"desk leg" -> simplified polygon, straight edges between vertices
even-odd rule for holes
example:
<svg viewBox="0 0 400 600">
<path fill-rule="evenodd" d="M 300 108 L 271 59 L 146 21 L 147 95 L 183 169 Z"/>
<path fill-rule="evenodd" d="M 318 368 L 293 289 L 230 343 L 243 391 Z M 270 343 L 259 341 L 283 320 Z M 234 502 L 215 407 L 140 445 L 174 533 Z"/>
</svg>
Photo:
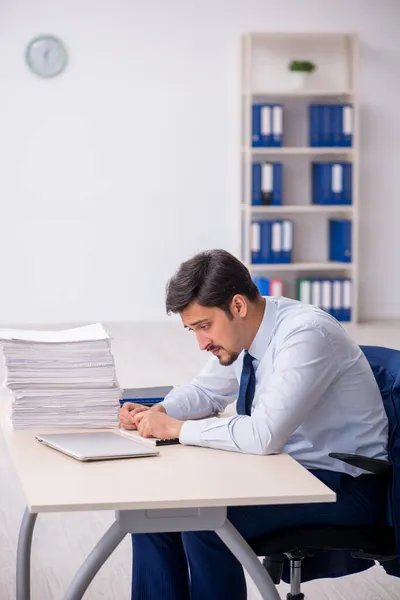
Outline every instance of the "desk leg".
<svg viewBox="0 0 400 600">
<path fill-rule="evenodd" d="M 98 571 L 121 542 L 127 533 L 122 530 L 117 522 L 114 522 L 97 544 L 88 556 L 78 571 L 69 587 L 63 600 L 81 600 L 85 592 Z"/>
<path fill-rule="evenodd" d="M 272 580 L 260 561 L 248 544 L 240 534 L 227 519 L 222 527 L 216 530 L 217 534 L 225 544 L 231 551 L 249 574 L 259 591 L 263 599 L 268 600 L 281 600 L 278 592 Z"/>
<path fill-rule="evenodd" d="M 90 583 L 98 571 L 127 533 L 155 533 L 181 531 L 192 531 L 211 530 L 215 532 L 232 552 L 250 575 L 261 594 L 263 600 L 280 600 L 280 597 L 269 575 L 253 551 L 240 534 L 226 518 L 226 508 L 202 508 L 150 510 L 122 511 L 117 511 L 116 520 L 86 559 L 71 584 L 63 600 L 81 600 Z M 26 600 L 24 596 L 20 600 Z"/>
<path fill-rule="evenodd" d="M 26 508 L 22 520 L 19 533 L 17 551 L 16 576 L 16 600 L 30 600 L 31 558 L 31 548 L 34 526 L 38 515 L 29 512 L 28 508 Z"/>
</svg>

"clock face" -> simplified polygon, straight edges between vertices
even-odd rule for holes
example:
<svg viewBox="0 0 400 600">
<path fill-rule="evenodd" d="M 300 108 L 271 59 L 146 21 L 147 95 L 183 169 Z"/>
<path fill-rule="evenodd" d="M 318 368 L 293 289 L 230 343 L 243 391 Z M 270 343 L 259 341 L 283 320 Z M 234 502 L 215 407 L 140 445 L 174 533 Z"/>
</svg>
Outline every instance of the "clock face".
<svg viewBox="0 0 400 600">
<path fill-rule="evenodd" d="M 47 35 L 40 36 L 31 41 L 28 46 L 26 52 L 26 58 L 28 65 L 33 72 L 38 75 L 44 77 L 53 77 L 61 73 L 66 67 L 68 60 L 67 52 L 62 42 L 54 36 Z"/>
</svg>

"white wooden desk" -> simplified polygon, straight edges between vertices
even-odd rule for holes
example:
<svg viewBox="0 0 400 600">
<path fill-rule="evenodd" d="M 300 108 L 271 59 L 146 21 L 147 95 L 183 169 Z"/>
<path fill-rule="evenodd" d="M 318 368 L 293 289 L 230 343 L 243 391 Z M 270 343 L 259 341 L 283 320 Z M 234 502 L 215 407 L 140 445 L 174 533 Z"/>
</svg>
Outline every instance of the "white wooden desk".
<svg viewBox="0 0 400 600">
<path fill-rule="evenodd" d="M 157 457 L 86 463 L 82 463 L 41 445 L 34 438 L 35 433 L 28 431 L 13 431 L 9 420 L 10 406 L 3 393 L 0 418 L 2 432 L 26 498 L 27 506 L 20 529 L 17 557 L 17 600 L 30 600 L 30 557 L 33 531 L 37 513 L 75 511 L 116 510 L 116 520 L 90 554 L 78 572 L 65 595 L 63 600 L 80 600 L 97 572 L 127 533 L 214 530 L 237 557 L 254 581 L 264 599 L 279 600 L 274 584 L 260 562 L 247 544 L 226 518 L 227 506 L 335 502 L 335 494 L 287 455 L 267 456 L 254 456 L 193 447 L 177 446 L 160 447 L 161 455 Z"/>
</svg>

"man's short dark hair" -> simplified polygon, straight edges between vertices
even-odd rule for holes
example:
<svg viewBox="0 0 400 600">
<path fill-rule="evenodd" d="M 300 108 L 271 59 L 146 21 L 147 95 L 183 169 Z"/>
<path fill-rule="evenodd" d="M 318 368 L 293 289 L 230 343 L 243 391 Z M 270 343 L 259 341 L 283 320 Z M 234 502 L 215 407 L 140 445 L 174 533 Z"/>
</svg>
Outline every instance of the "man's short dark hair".
<svg viewBox="0 0 400 600">
<path fill-rule="evenodd" d="M 180 313 L 184 310 L 194 301 L 205 307 L 218 307 L 230 315 L 230 302 L 236 294 L 245 295 L 251 302 L 259 299 L 260 295 L 257 287 L 252 280 L 250 273 L 243 263 L 228 252 L 221 249 L 216 249 L 199 253 L 181 264 L 179 269 L 169 281 L 166 288 L 166 307 L 167 313 Z"/>
</svg>

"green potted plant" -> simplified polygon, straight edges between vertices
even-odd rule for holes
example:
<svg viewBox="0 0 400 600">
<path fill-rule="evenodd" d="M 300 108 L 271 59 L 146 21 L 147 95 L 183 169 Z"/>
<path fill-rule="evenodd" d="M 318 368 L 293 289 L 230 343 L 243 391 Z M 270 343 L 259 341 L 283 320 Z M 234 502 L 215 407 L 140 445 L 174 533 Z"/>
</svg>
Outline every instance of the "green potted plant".
<svg viewBox="0 0 400 600">
<path fill-rule="evenodd" d="M 292 60 L 289 64 L 289 70 L 291 73 L 292 81 L 292 85 L 293 89 L 303 89 L 306 85 L 307 80 L 310 74 L 316 70 L 316 66 L 313 62 L 306 60 Z"/>
</svg>

